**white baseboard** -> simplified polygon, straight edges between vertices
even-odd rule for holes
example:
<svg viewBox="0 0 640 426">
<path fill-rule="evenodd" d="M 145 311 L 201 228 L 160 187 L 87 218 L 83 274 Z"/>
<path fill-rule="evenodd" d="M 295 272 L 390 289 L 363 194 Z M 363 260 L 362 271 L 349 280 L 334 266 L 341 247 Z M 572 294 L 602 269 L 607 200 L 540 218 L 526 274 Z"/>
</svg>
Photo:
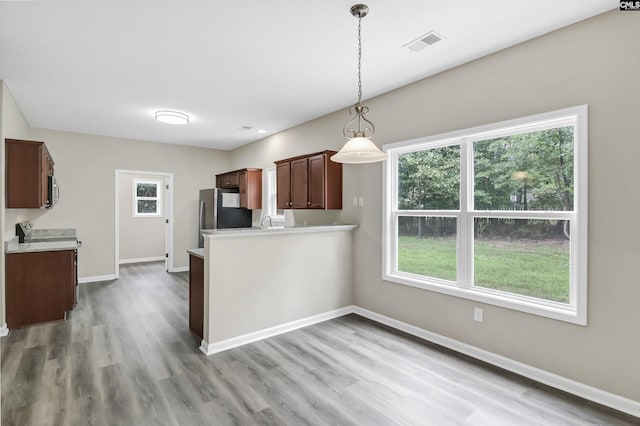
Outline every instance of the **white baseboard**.
<svg viewBox="0 0 640 426">
<path fill-rule="evenodd" d="M 233 348 L 287 332 L 328 320 L 349 314 L 354 312 L 353 305 L 342 308 L 275 326 L 243 335 L 213 343 L 207 343 L 204 339 L 201 343 L 200 350 L 207 356 Z"/>
<path fill-rule="evenodd" d="M 93 276 L 86 277 L 80 278 L 78 279 L 78 283 L 84 284 L 85 283 L 89 283 L 107 281 L 111 281 L 117 279 L 116 275 L 114 274 L 109 274 L 111 275 Z"/>
<path fill-rule="evenodd" d="M 157 256 L 157 257 L 135 258 L 127 259 L 123 259 L 119 260 L 119 264 L 143 263 L 148 262 L 163 261 L 165 260 L 165 256 Z"/>
<path fill-rule="evenodd" d="M 536 381 L 614 409 L 640 418 L 640 402 L 623 397 L 537 368 L 470 345 L 426 330 L 354 305 L 353 313 L 434 343 L 507 370 Z"/>
<path fill-rule="evenodd" d="M 6 323 L 4 323 L 0 328 L 0 336 L 7 336 L 9 332 L 9 330 Z"/>
<path fill-rule="evenodd" d="M 175 267 L 169 270 L 169 272 L 187 272 L 189 271 L 189 267 L 187 266 L 183 266 L 185 267 Z"/>
<path fill-rule="evenodd" d="M 631 415 L 640 418 L 640 402 L 623 397 L 564 377 L 505 357 L 450 338 L 429 331 L 357 306 L 349 306 L 343 308 L 250 333 L 210 344 L 203 340 L 199 349 L 207 356 L 246 344 L 328 320 L 353 313 L 455 351 L 469 356 L 555 388 Z"/>
</svg>

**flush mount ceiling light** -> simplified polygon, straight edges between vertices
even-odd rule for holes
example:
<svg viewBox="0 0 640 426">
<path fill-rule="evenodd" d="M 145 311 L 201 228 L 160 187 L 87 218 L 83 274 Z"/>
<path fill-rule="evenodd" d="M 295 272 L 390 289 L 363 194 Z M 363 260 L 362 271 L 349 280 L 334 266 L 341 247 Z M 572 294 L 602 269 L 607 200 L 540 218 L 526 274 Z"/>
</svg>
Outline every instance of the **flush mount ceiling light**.
<svg viewBox="0 0 640 426">
<path fill-rule="evenodd" d="M 169 110 L 160 110 L 155 112 L 155 119 L 158 121 L 169 124 L 173 124 L 180 125 L 189 123 L 189 116 L 186 114 L 181 112 Z"/>
<path fill-rule="evenodd" d="M 369 112 L 369 108 L 361 104 L 362 93 L 361 72 L 361 58 L 362 54 L 361 37 L 361 19 L 366 16 L 369 10 L 367 6 L 363 4 L 356 4 L 350 8 L 351 14 L 358 19 L 358 102 L 348 111 L 352 115 L 356 115 L 343 127 L 343 133 L 347 141 L 340 151 L 331 157 L 334 162 L 353 164 L 371 163 L 385 160 L 388 156 L 381 151 L 370 139 L 375 133 L 375 127 L 373 123 L 365 117 Z M 357 123 L 357 131 L 355 128 Z"/>
</svg>

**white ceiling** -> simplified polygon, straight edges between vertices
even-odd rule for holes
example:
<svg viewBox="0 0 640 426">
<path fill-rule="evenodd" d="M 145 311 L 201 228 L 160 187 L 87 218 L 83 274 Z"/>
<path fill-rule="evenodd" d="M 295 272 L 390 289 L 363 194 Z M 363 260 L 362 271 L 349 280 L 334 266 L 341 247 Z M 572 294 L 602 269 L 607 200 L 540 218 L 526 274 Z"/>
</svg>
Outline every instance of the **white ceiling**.
<svg viewBox="0 0 640 426">
<path fill-rule="evenodd" d="M 243 0 L 171 0 L 51 1 L 0 1 L 0 79 L 4 79 L 31 126 L 102 135 L 224 149 L 231 149 L 353 104 L 356 99 L 357 20 L 348 12 L 354 0 Z M 366 0 L 371 12 L 362 22 L 363 52 L 363 98 L 372 97 L 556 29 L 618 7 L 616 0 L 396 0 Z M 176 109 L 190 114 L 191 124 L 179 127 L 154 121 L 153 112 L 159 109 Z M 401 46 L 433 29 L 446 39 L 417 53 Z M 267 130 L 266 136 L 256 133 L 259 128 Z"/>
</svg>

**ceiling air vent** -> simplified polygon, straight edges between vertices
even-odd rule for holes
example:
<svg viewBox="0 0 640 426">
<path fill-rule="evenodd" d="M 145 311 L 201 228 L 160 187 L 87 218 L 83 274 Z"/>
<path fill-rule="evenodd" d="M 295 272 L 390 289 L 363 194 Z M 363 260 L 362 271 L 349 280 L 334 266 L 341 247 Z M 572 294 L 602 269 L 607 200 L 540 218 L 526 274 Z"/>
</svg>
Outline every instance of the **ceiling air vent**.
<svg viewBox="0 0 640 426">
<path fill-rule="evenodd" d="M 417 52 L 442 40 L 444 37 L 433 31 L 431 31 L 407 43 L 403 46 L 414 52 Z"/>
</svg>

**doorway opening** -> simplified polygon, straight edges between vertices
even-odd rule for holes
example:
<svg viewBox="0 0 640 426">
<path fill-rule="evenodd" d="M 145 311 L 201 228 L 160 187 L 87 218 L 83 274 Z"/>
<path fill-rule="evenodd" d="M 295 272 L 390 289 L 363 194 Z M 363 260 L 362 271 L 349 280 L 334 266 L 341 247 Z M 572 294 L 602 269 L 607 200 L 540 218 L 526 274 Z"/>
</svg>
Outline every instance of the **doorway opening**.
<svg viewBox="0 0 640 426">
<path fill-rule="evenodd" d="M 164 261 L 164 270 L 173 273 L 173 173 L 116 169 L 115 174 L 115 277 L 119 278 L 120 264 Z"/>
</svg>

